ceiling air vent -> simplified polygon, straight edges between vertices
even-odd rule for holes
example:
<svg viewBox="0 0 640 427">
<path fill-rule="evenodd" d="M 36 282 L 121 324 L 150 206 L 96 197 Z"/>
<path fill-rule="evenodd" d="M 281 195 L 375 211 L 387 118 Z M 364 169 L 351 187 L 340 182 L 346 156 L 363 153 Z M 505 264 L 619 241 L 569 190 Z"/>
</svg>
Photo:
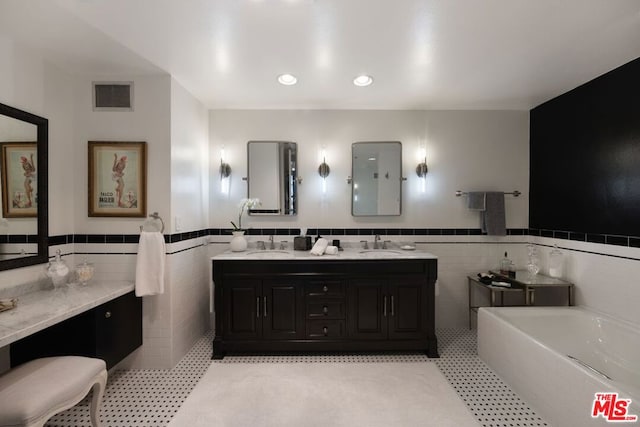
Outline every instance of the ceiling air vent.
<svg viewBox="0 0 640 427">
<path fill-rule="evenodd" d="M 133 82 L 93 82 L 93 111 L 133 111 Z"/>
</svg>

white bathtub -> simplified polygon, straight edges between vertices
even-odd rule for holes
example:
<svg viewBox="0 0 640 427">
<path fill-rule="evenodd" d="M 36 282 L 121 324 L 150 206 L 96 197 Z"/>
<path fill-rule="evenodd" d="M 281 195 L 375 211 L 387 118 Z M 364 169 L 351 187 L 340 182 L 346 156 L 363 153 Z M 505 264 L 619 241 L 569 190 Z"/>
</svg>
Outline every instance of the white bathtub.
<svg viewBox="0 0 640 427">
<path fill-rule="evenodd" d="M 620 398 L 631 399 L 628 414 L 640 416 L 640 327 L 579 307 L 497 307 L 480 309 L 478 317 L 478 355 L 537 412 L 555 427 L 573 427 L 597 425 L 611 425 L 601 416 L 595 418 L 591 417 L 595 393 L 606 392 L 618 392 Z M 640 421 L 615 423 L 621 425 L 640 426 Z"/>
</svg>

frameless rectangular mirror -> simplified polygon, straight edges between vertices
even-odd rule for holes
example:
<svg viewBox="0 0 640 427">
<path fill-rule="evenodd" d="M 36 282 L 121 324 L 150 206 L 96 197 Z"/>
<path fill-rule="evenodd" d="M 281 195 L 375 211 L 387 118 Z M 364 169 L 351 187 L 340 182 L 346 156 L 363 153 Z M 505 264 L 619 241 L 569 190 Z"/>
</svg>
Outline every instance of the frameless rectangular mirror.
<svg viewBox="0 0 640 427">
<path fill-rule="evenodd" d="M 402 147 L 400 142 L 357 142 L 352 145 L 352 216 L 397 216 L 401 214 L 402 184 Z"/>
<path fill-rule="evenodd" d="M 297 209 L 297 144 L 293 142 L 277 141 L 249 141 L 247 145 L 248 161 L 248 198 L 259 198 L 262 206 L 249 210 L 249 215 L 296 215 Z"/>
</svg>

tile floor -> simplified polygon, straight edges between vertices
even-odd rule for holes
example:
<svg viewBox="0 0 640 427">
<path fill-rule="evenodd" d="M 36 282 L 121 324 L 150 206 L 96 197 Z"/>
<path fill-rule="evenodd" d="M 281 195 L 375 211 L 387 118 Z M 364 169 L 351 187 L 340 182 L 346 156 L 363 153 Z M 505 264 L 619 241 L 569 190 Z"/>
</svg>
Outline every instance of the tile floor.
<svg viewBox="0 0 640 427">
<path fill-rule="evenodd" d="M 440 359 L 430 359 L 420 354 L 266 356 L 227 357 L 214 363 L 238 363 L 329 362 L 379 362 L 422 361 L 436 364 L 483 427 L 529 427 L 550 426 L 532 410 L 477 357 L 475 330 L 458 329 L 448 330 L 438 330 Z M 162 427 L 167 425 L 191 391 L 210 365 L 212 333 L 208 333 L 199 340 L 192 349 L 173 370 L 148 370 L 116 371 L 110 373 L 101 411 L 101 420 L 104 427 Z M 81 404 L 54 417 L 47 423 L 47 427 L 76 427 L 89 426 L 89 400 L 85 399 Z"/>
</svg>

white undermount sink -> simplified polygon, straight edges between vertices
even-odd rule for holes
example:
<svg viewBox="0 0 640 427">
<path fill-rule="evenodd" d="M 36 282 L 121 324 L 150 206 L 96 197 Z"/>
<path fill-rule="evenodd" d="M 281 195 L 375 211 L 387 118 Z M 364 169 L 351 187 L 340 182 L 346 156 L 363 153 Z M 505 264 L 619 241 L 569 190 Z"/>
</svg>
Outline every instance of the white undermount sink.
<svg viewBox="0 0 640 427">
<path fill-rule="evenodd" d="M 364 256 L 369 256 L 373 257 L 380 256 L 395 256 L 402 255 L 402 251 L 383 249 L 370 249 L 368 250 L 361 250 L 359 253 Z"/>
<path fill-rule="evenodd" d="M 246 251 L 246 255 L 251 256 L 274 257 L 294 256 L 293 255 L 290 251 L 282 250 L 272 250 L 266 249 L 268 250 L 255 250 L 247 252 Z"/>
</svg>

